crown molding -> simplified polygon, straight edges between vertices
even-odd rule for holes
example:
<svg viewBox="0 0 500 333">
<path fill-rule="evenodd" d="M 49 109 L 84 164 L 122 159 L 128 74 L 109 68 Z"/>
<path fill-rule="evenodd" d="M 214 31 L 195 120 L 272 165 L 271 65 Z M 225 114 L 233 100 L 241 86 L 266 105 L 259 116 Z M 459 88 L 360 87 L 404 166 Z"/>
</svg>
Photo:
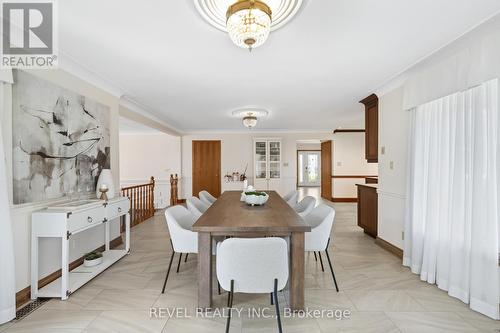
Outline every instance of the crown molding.
<svg viewBox="0 0 500 333">
<path fill-rule="evenodd" d="M 184 131 L 183 135 L 217 134 L 324 134 L 331 135 L 333 130 L 329 129 L 316 129 L 318 130 L 310 129 L 298 129 L 294 130 L 284 129 L 261 129 L 257 130 L 253 129 L 245 129 L 243 128 L 238 130 L 232 129 L 224 129 L 202 130 L 197 130 L 193 129 L 185 130 Z"/>
<path fill-rule="evenodd" d="M 168 130 L 169 134 L 180 136 L 185 132 L 171 125 L 167 122 L 160 118 L 155 115 L 153 111 L 148 107 L 136 101 L 128 95 L 122 95 L 119 104 L 133 112 L 138 114 L 152 121 L 157 123 Z"/>
<path fill-rule="evenodd" d="M 59 50 L 59 68 L 89 83 L 105 91 L 113 96 L 120 98 L 125 92 L 125 90 L 115 83 L 92 70 L 86 66 L 76 61 L 72 56 L 61 50 Z"/>
</svg>

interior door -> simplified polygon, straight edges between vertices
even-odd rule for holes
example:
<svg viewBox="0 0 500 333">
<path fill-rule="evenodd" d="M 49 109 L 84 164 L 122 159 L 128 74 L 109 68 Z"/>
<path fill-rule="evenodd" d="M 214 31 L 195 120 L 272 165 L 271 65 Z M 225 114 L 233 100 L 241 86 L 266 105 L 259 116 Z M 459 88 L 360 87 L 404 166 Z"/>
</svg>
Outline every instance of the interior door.
<svg viewBox="0 0 500 333">
<path fill-rule="evenodd" d="M 221 141 L 192 141 L 192 192 L 196 197 L 200 191 L 205 190 L 207 191 L 217 198 L 221 193 Z"/>
<path fill-rule="evenodd" d="M 321 186 L 320 178 L 321 180 L 320 163 L 320 151 L 299 151 L 298 154 L 298 186 Z"/>
<path fill-rule="evenodd" d="M 321 198 L 332 201 L 332 159 L 333 155 L 332 146 L 332 141 L 328 140 L 321 143 Z"/>
</svg>

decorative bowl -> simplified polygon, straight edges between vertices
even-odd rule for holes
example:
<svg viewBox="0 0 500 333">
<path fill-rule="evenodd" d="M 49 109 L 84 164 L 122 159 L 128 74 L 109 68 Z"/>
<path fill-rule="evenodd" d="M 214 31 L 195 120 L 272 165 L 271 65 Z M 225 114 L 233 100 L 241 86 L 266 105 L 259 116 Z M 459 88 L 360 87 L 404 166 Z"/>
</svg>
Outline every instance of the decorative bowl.
<svg viewBox="0 0 500 333">
<path fill-rule="evenodd" d="M 245 192 L 245 200 L 246 204 L 254 206 L 259 205 L 257 206 L 263 205 L 268 201 L 269 197 L 269 195 L 264 192 L 260 192 L 254 191 L 252 192 Z"/>
<path fill-rule="evenodd" d="M 93 267 L 98 265 L 102 263 L 103 261 L 103 257 L 101 257 L 94 259 L 90 260 L 84 259 L 84 267 Z"/>
</svg>

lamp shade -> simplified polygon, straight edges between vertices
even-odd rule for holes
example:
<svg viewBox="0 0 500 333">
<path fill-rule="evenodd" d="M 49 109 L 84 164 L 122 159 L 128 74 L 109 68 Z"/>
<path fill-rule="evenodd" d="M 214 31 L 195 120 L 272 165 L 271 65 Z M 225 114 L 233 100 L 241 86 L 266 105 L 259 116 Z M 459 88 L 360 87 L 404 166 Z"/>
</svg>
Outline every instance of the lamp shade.
<svg viewBox="0 0 500 333">
<path fill-rule="evenodd" d="M 96 187 L 96 194 L 97 198 L 101 198 L 101 192 L 98 190 L 105 185 L 108 189 L 107 195 L 108 199 L 111 199 L 115 197 L 115 188 L 113 180 L 113 177 L 110 169 L 102 169 L 100 174 L 98 180 Z"/>
</svg>

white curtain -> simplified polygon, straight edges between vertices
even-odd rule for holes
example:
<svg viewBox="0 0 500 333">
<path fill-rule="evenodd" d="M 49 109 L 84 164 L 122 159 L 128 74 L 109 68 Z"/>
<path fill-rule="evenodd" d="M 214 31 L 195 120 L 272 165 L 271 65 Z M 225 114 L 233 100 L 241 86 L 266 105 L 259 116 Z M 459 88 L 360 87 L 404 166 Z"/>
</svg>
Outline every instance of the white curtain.
<svg viewBox="0 0 500 333">
<path fill-rule="evenodd" d="M 405 224 L 404 265 L 409 266 L 413 272 L 420 275 L 421 280 L 434 284 L 466 303 L 473 309 L 495 319 L 499 319 L 500 287 L 498 256 L 499 250 L 500 164 L 498 80 L 491 80 L 478 86 L 428 103 L 411 109 L 406 217 Z"/>
<path fill-rule="evenodd" d="M 15 274 L 14 257 L 12 232 L 8 192 L 8 186 L 6 170 L 6 163 L 2 131 L 2 127 L 0 126 L 0 324 L 4 323 L 11 320 L 15 317 L 16 310 L 15 297 Z M 1 110 L 0 119 L 0 125 L 3 124 L 5 115 L 3 94 L 5 83 L 0 81 L 0 104 Z"/>
</svg>

